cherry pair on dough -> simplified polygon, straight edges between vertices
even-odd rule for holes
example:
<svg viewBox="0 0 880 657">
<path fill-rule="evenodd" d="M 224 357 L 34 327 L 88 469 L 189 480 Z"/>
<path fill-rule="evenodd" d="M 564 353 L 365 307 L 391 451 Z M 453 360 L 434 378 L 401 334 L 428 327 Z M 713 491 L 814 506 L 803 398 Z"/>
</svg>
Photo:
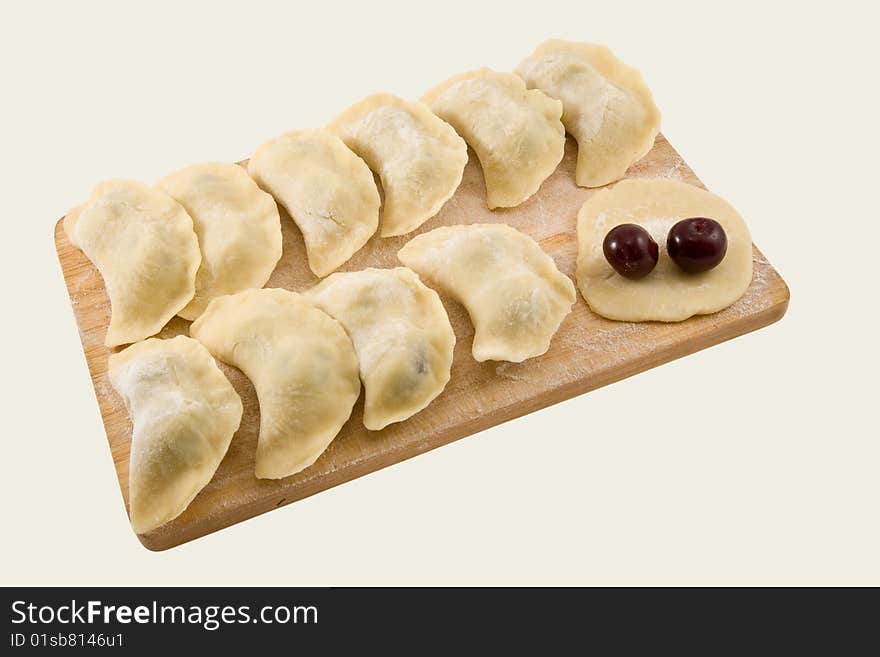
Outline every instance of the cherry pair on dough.
<svg viewBox="0 0 880 657">
<path fill-rule="evenodd" d="M 667 236 L 666 245 L 668 254 L 679 268 L 688 273 L 695 274 L 711 270 L 720 263 L 726 253 L 727 243 L 726 234 L 720 224 L 712 219 L 700 217 L 683 219 L 672 226 Z M 603 242 L 603 252 L 607 261 L 621 276 L 633 280 L 639 280 L 651 273 L 659 260 L 659 246 L 643 227 L 631 223 L 616 225 L 609 231 Z"/>
<path fill-rule="evenodd" d="M 631 179 L 622 181 L 610 188 L 598 191 L 583 204 L 577 220 L 578 248 L 576 280 L 582 294 L 593 312 L 609 319 L 624 321 L 655 321 L 678 322 L 698 314 L 710 314 L 727 308 L 743 295 L 752 280 L 752 248 L 750 235 L 744 220 L 729 203 L 704 189 L 675 180 L 663 179 Z M 726 237 L 727 247 L 723 259 L 713 268 L 697 275 L 683 271 L 666 252 L 666 239 L 675 223 L 691 217 L 712 217 L 721 227 Z M 617 274 L 606 258 L 603 249 L 604 239 L 611 229 L 622 224 L 635 224 L 645 231 L 659 247 L 658 260 L 650 275 L 640 280 L 632 280 Z"/>
</svg>

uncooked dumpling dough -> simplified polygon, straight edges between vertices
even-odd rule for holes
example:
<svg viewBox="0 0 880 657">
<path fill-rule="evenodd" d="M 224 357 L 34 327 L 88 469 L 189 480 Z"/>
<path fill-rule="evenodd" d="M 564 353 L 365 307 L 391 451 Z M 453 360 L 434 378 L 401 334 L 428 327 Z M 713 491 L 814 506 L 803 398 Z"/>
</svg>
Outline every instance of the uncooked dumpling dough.
<svg viewBox="0 0 880 657">
<path fill-rule="evenodd" d="M 476 361 L 497 360 L 517 362 L 545 353 L 549 347 L 551 339 L 577 298 L 573 283 L 558 270 L 553 260 L 530 237 L 505 224 L 474 224 L 442 227 L 415 237 L 398 252 L 401 261 L 464 305 L 474 325 L 475 331 L 472 352 Z"/>
<path fill-rule="evenodd" d="M 340 324 L 296 293 L 281 289 L 252 290 L 215 298 L 201 316 L 191 325 L 191 335 L 204 344 L 215 357 L 242 370 L 254 385 L 260 408 L 260 424 L 255 471 L 258 478 L 282 478 L 300 471 L 312 464 L 327 447 L 348 419 L 360 391 L 357 357 L 350 339 Z"/>
<path fill-rule="evenodd" d="M 490 209 L 519 205 L 534 194 L 543 182 L 556 168 L 564 154 L 565 131 L 561 121 L 562 103 L 537 90 L 527 90 L 522 79 L 511 73 L 500 73 L 484 68 L 453 77 L 427 93 L 422 99 L 440 118 L 452 125 L 476 153 L 481 163 L 487 190 L 487 202 Z"/>
<path fill-rule="evenodd" d="M 606 318 L 624 321 L 682 321 L 694 315 L 714 313 L 732 304 L 743 295 L 752 280 L 752 244 L 747 226 L 736 210 L 720 197 L 695 186 L 667 179 L 639 180 L 623 180 L 610 189 L 599 191 L 585 202 L 578 215 L 578 242 L 577 281 L 581 292 L 592 310 Z M 689 274 L 678 268 L 666 252 L 666 241 L 669 230 L 677 221 L 694 217 L 711 218 L 721 224 L 728 238 L 725 258 L 714 268 L 703 273 Z M 623 223 L 634 223 L 646 229 L 659 246 L 659 259 L 655 269 L 642 280 L 630 280 L 616 274 L 603 255 L 603 239 L 612 228 Z"/>
<path fill-rule="evenodd" d="M 162 179 L 156 186 L 180 203 L 192 217 L 203 260 L 196 275 L 194 299 L 177 314 L 191 321 L 202 313 L 210 300 L 216 296 L 262 287 L 267 281 L 282 254 L 282 238 L 279 214 L 274 198 L 262 191 L 242 167 L 231 163 L 201 163 L 179 170 Z"/>
<path fill-rule="evenodd" d="M 421 103 L 409 101 L 387 94 L 375 94 L 352 106 L 327 126 L 334 132 L 380 176 L 384 193 L 384 203 L 380 225 L 381 237 L 397 236 L 413 231 L 437 213 L 458 187 L 468 158 L 466 144 L 450 125 L 440 119 Z"/>
<path fill-rule="evenodd" d="M 68 213 L 64 221 L 65 231 L 72 243 L 81 249 L 100 271 L 111 303 L 111 316 L 104 344 L 109 347 L 140 341 L 159 332 L 194 296 L 196 275 L 201 259 L 198 242 L 191 218 L 183 207 L 168 195 L 143 183 L 129 180 L 110 180 L 98 184 L 87 201 Z"/>
<path fill-rule="evenodd" d="M 240 423 L 243 409 L 240 398 L 206 349 L 193 339 L 183 336 L 165 340 L 152 338 L 129 347 L 109 357 L 109 376 L 112 385 L 124 400 L 133 424 L 129 471 L 129 502 L 131 523 L 136 533 L 146 533 L 168 522 L 181 514 L 195 497 L 210 481 L 227 451 L 230 442 Z"/>
<path fill-rule="evenodd" d="M 529 87 L 538 89 L 563 102 L 562 123 L 578 143 L 577 184 L 586 187 L 602 186 L 622 178 L 629 166 L 651 150 L 660 125 L 660 114 L 639 71 L 624 64 L 605 46 L 556 40 L 549 40 L 540 45 L 534 54 L 521 63 L 517 71 Z"/>
<path fill-rule="evenodd" d="M 379 430 L 391 423 L 404 420 L 426 407 L 444 388 L 450 377 L 455 337 L 444 307 L 436 292 L 426 287 L 411 269 L 400 267 L 393 269 L 367 269 L 359 271 L 333 274 L 307 293 L 308 298 L 342 324 L 351 338 L 358 356 L 361 377 L 365 390 L 364 425 L 371 430 Z"/>
<path fill-rule="evenodd" d="M 286 133 L 261 145 L 250 160 L 248 166 L 248 173 L 285 208 L 302 233 L 305 243 L 309 265 L 315 275 L 323 277 L 335 270 L 360 249 L 378 228 L 380 199 L 372 173 L 366 163 L 354 153 L 336 136 L 325 129 Z"/>
</svg>

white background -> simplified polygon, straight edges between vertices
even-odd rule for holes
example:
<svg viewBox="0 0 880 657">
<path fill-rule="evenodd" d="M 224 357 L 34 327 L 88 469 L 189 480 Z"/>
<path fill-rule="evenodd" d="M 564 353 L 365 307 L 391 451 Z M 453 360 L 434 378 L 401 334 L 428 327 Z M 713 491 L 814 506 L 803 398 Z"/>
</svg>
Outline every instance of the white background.
<svg viewBox="0 0 880 657">
<path fill-rule="evenodd" d="M 878 180 L 877 15 L 867 15 L 871 3 L 759 3 L 485 2 L 385 3 L 354 3 L 4 3 L 0 19 L 3 332 L 0 583 L 7 584 L 845 584 L 880 584 L 880 449 L 878 445 Z M 363 95 L 382 90 L 413 98 L 450 75 L 482 65 L 508 70 L 548 36 L 608 43 L 623 60 L 642 69 L 663 112 L 663 131 L 707 185 L 739 207 L 757 243 L 793 289 L 790 312 L 779 324 L 475 436 L 168 552 L 148 553 L 130 532 L 52 240 L 54 222 L 104 177 L 130 177 L 151 181 L 190 162 L 245 158 L 258 143 L 284 130 L 319 125 Z"/>
</svg>

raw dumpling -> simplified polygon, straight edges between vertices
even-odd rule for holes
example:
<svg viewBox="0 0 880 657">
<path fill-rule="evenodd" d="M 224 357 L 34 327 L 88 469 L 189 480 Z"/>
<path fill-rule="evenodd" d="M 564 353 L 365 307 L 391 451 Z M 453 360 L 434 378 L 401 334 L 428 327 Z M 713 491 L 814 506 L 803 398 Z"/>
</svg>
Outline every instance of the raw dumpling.
<svg viewBox="0 0 880 657">
<path fill-rule="evenodd" d="M 349 417 L 360 390 L 357 358 L 351 341 L 340 324 L 296 293 L 281 289 L 264 289 L 246 291 L 213 299 L 205 311 L 191 326 L 191 335 L 204 344 L 215 357 L 242 370 L 254 385 L 260 406 L 260 425 L 255 471 L 258 478 L 279 479 L 293 474 L 311 465 L 333 440 Z"/>
<path fill-rule="evenodd" d="M 578 215 L 578 243 L 577 280 L 581 293 L 593 311 L 609 319 L 625 321 L 681 321 L 693 315 L 714 313 L 734 303 L 747 290 L 752 278 L 752 244 L 747 226 L 737 212 L 723 199 L 705 190 L 682 182 L 665 179 L 622 180 L 612 188 L 598 192 L 585 202 Z M 694 217 L 708 217 L 720 223 L 727 236 L 726 256 L 714 269 L 698 274 L 688 274 L 679 269 L 666 253 L 666 240 L 670 228 L 680 220 Z M 655 269 L 642 280 L 630 280 L 616 274 L 603 255 L 603 240 L 611 229 L 623 223 L 634 223 L 645 228 L 659 246 L 659 259 Z"/>
<path fill-rule="evenodd" d="M 639 71 L 624 64 L 605 46 L 554 40 L 549 40 L 540 45 L 534 54 L 521 63 L 517 71 L 529 87 L 538 89 L 563 103 L 562 121 L 566 129 L 578 142 L 577 185 L 588 187 L 602 186 L 622 178 L 629 166 L 650 151 L 659 130 L 660 114 Z"/>
<path fill-rule="evenodd" d="M 379 430 L 389 424 L 404 420 L 423 409 L 442 392 L 450 377 L 455 337 L 446 312 L 436 292 L 424 286 L 413 271 L 399 266 L 394 269 L 367 269 L 360 271 L 333 274 L 307 293 L 308 298 L 342 324 L 351 338 L 358 356 L 361 377 L 365 390 L 364 425 L 371 430 Z"/>
<path fill-rule="evenodd" d="M 133 424 L 129 471 L 129 502 L 131 523 L 136 533 L 146 533 L 168 522 L 181 514 L 212 478 L 224 456 L 241 420 L 243 410 L 240 398 L 207 350 L 193 339 L 183 336 L 165 340 L 153 338 L 133 345 L 109 357 L 109 376 L 112 385 L 124 400 Z"/>
<path fill-rule="evenodd" d="M 65 231 L 72 243 L 81 249 L 100 271 L 111 303 L 111 316 L 104 344 L 109 347 L 140 341 L 159 332 L 169 320 L 188 304 L 195 292 L 195 280 L 201 257 L 192 219 L 183 207 L 168 195 L 143 183 L 129 180 L 111 180 L 97 184 L 87 202 L 68 212 L 64 222 Z"/>
<path fill-rule="evenodd" d="M 316 276 L 323 277 L 335 270 L 363 246 L 378 228 L 380 197 L 371 171 L 361 158 L 355 154 L 337 137 L 325 129 L 286 133 L 261 145 L 249 161 L 248 173 L 286 209 L 301 231 L 305 242 L 309 266 Z"/>
<path fill-rule="evenodd" d="M 242 167 L 231 163 L 204 163 L 191 166 L 170 174 L 158 183 L 157 187 L 178 201 L 192 217 L 203 259 L 196 275 L 194 299 L 177 314 L 191 321 L 202 313 L 210 300 L 216 296 L 262 287 L 267 281 L 282 254 L 282 240 L 279 213 L 273 198 L 261 190 Z"/>
<path fill-rule="evenodd" d="M 484 68 L 451 78 L 428 92 L 422 99 L 440 118 L 452 125 L 477 154 L 483 170 L 487 192 L 487 202 L 490 209 L 516 206 L 534 194 L 543 182 L 556 168 L 564 155 L 565 131 L 561 122 L 562 104 L 537 90 L 527 90 L 522 79 L 511 73 L 500 73 Z"/>
<path fill-rule="evenodd" d="M 576 300 L 575 288 L 568 277 L 559 272 L 553 260 L 529 237 L 508 225 L 500 224 L 475 224 L 443 227 L 415 237 L 398 252 L 398 259 L 464 305 L 474 325 L 475 333 L 472 351 L 476 361 L 497 360 L 517 362 L 546 353 L 552 337 Z"/>
<path fill-rule="evenodd" d="M 375 94 L 352 106 L 330 124 L 329 128 L 334 132 L 380 176 L 384 193 L 380 233 L 382 237 L 402 235 L 414 230 L 439 212 L 444 203 L 452 196 L 461 181 L 464 168 L 468 160 L 467 146 L 451 126 L 440 119 L 421 103 L 404 100 L 388 94 Z"/>
</svg>

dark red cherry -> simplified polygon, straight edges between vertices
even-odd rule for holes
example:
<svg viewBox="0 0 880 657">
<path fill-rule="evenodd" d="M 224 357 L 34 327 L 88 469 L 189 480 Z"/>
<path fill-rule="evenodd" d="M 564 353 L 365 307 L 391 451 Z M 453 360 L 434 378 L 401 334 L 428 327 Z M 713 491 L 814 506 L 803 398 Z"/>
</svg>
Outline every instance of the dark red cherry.
<svg viewBox="0 0 880 657">
<path fill-rule="evenodd" d="M 628 279 L 640 279 L 648 275 L 657 264 L 659 253 L 658 245 L 643 227 L 633 224 L 624 224 L 614 227 L 606 236 L 603 243 L 603 251 L 606 259 L 616 272 Z"/>
<path fill-rule="evenodd" d="M 690 273 L 698 273 L 710 270 L 719 264 L 724 258 L 727 248 L 727 238 L 723 227 L 714 219 L 698 217 L 686 219 L 678 222 L 670 229 L 667 239 L 667 250 L 672 260 L 684 271 Z"/>
</svg>

